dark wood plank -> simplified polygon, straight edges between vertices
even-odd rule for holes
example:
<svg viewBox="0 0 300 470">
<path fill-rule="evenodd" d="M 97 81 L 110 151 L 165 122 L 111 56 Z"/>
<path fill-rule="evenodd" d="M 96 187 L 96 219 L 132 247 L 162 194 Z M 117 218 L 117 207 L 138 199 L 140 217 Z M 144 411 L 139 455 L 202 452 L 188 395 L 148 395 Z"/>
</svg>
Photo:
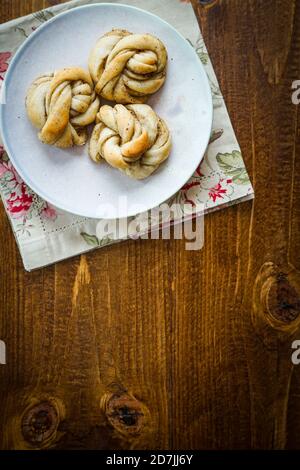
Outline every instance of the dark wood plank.
<svg viewBox="0 0 300 470">
<path fill-rule="evenodd" d="M 7 342 L 8 364 L 0 367 L 0 430 L 1 449 L 32 448 L 195 448 L 300 448 L 300 411 L 299 394 L 300 366 L 291 367 L 291 341 L 300 336 L 299 271 L 300 224 L 299 203 L 299 136 L 298 109 L 291 101 L 291 82 L 300 77 L 300 45 L 299 4 L 296 0 L 240 0 L 200 2 L 193 2 L 256 192 L 256 200 L 205 217 L 205 246 L 200 252 L 186 252 L 182 241 L 132 241 L 110 247 L 31 273 L 25 273 L 4 210 L 0 207 L 0 338 Z M 3 0 L 0 5 L 1 20 L 5 21 L 58 2 L 42 1 Z M 39 426 L 32 426 L 32 417 Z"/>
</svg>

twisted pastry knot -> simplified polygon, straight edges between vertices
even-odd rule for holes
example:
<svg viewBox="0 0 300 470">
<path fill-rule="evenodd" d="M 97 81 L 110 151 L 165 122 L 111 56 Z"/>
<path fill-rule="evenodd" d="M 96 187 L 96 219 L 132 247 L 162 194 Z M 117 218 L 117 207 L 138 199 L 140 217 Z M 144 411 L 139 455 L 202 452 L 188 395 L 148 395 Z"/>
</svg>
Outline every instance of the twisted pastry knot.
<svg viewBox="0 0 300 470">
<path fill-rule="evenodd" d="M 104 159 L 112 166 L 122 171 L 128 175 L 136 179 L 141 179 L 145 178 L 155 171 L 163 161 L 168 158 L 171 148 L 171 139 L 169 131 L 164 121 L 153 111 L 151 107 L 145 104 L 124 105 L 118 104 L 113 107 L 106 105 L 101 107 L 96 120 L 98 123 L 94 128 L 90 141 L 89 150 L 90 156 L 96 163 Z"/>
<path fill-rule="evenodd" d="M 87 133 L 86 126 L 94 122 L 101 102 L 95 93 L 92 80 L 88 72 L 80 68 L 75 67 L 63 69 L 59 71 L 39 77 L 33 82 L 28 91 L 26 99 L 26 106 L 28 115 L 33 125 L 39 129 L 39 138 L 42 142 L 59 147 L 68 147 L 74 145 L 83 145 L 87 139 Z"/>
<path fill-rule="evenodd" d="M 89 69 L 95 85 L 96 92 L 106 99 L 120 103 L 144 103 L 148 95 L 155 93 L 163 84 L 165 80 L 167 57 L 167 52 L 165 47 L 161 41 L 155 37 L 149 34 L 133 34 L 125 30 L 113 30 L 107 33 L 99 39 L 90 53 L 89 62 Z"/>
</svg>

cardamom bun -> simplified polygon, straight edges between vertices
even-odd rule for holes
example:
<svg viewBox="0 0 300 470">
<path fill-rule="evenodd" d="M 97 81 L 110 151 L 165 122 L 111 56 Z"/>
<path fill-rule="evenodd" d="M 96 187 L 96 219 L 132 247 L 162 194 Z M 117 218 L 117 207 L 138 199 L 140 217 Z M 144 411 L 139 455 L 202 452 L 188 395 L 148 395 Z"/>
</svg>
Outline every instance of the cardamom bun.
<svg viewBox="0 0 300 470">
<path fill-rule="evenodd" d="M 152 94 L 159 90 L 163 84 L 166 76 L 167 54 L 166 48 L 160 40 L 151 34 L 133 34 L 125 30 L 117 29 L 107 33 L 98 40 L 95 45 L 90 54 L 89 61 L 89 69 L 94 82 L 96 92 L 105 99 L 125 104 L 132 103 L 143 103 Z"/>
<path fill-rule="evenodd" d="M 27 93 L 26 100 L 26 107 L 28 116 L 33 125 L 40 130 L 38 135 L 40 140 L 45 143 L 59 147 L 69 147 L 73 145 L 83 145 L 87 140 L 87 133 L 86 126 L 94 122 L 100 106 L 100 101 L 94 90 L 93 82 L 88 72 L 81 68 L 77 67 L 63 69 L 53 73 L 43 75 L 37 78 L 31 85 Z"/>
<path fill-rule="evenodd" d="M 147 177 L 153 173 L 169 156 L 171 148 L 171 139 L 169 129 L 165 123 L 153 110 L 149 105 L 143 104 L 134 104 L 125 106 L 121 104 L 118 104 L 113 107 L 106 105 L 101 107 L 96 119 L 96 124 L 92 133 L 89 145 L 89 155 L 95 162 L 99 162 L 103 159 L 112 166 L 120 170 L 129 176 L 136 179 L 142 179 Z"/>
</svg>

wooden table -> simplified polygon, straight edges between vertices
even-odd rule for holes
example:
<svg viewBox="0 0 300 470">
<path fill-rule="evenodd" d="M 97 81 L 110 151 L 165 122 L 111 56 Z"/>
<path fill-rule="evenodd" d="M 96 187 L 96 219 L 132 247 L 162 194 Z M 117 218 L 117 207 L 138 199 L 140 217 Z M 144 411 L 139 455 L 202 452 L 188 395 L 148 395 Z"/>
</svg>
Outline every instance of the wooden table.
<svg viewBox="0 0 300 470">
<path fill-rule="evenodd" d="M 300 78 L 300 2 L 296 0 L 223 0 L 201 2 L 194 0 L 194 5 L 256 193 L 256 199 L 205 217 L 205 246 L 200 252 L 184 251 L 184 241 L 128 241 L 30 273 L 24 271 L 9 223 L 1 204 L 0 261 L 0 337 L 7 342 L 7 366 L 0 366 L 0 439 L 2 449 L 54 447 L 68 449 L 159 448 L 163 449 L 300 448 L 300 368 L 291 363 L 292 341 L 300 338 L 300 256 L 300 172 L 299 107 L 291 103 L 292 81 Z M 47 0 L 1 0 L 0 13 L 4 21 L 59 2 Z"/>
</svg>

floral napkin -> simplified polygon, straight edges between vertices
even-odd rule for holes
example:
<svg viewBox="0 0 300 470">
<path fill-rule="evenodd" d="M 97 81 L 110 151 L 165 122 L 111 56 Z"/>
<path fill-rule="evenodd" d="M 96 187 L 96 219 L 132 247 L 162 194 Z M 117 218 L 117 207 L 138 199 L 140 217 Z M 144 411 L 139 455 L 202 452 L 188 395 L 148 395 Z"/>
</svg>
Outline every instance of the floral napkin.
<svg viewBox="0 0 300 470">
<path fill-rule="evenodd" d="M 254 194 L 243 160 L 238 142 L 235 136 L 226 107 L 195 16 L 192 7 L 187 0 L 125 0 L 128 4 L 142 8 L 159 16 L 175 27 L 191 44 L 195 49 L 206 70 L 211 86 L 214 107 L 213 128 L 210 141 L 204 159 L 192 177 L 171 200 L 182 206 L 183 213 L 187 218 L 191 211 L 186 209 L 201 205 L 206 213 L 253 198 Z M 114 237 L 100 236 L 96 234 L 97 220 L 85 218 L 61 211 L 40 198 L 21 179 L 12 165 L 0 141 L 0 193 L 23 259 L 25 269 L 29 271 L 93 249 L 117 242 Z M 0 87 L 12 56 L 29 35 L 44 22 L 60 12 L 89 3 L 102 3 L 98 0 L 74 0 L 0 25 Z"/>
</svg>

